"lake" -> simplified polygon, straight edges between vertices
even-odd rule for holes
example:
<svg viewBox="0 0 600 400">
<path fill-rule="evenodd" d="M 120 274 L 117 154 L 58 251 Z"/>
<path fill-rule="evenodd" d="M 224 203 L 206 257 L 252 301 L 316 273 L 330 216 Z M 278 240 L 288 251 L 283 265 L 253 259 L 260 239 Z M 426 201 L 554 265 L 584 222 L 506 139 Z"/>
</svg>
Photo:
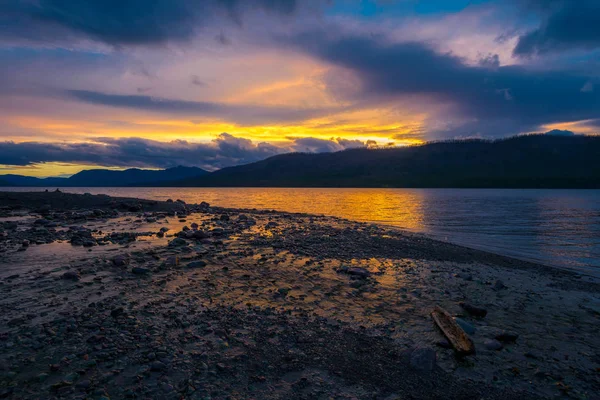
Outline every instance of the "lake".
<svg viewBox="0 0 600 400">
<path fill-rule="evenodd" d="M 65 192 L 103 194 L 161 200 L 181 199 L 189 203 L 207 202 L 213 205 L 225 207 L 268 209 L 329 215 L 355 220 L 396 226 L 413 232 L 417 232 L 457 244 L 554 266 L 574 269 L 594 275 L 600 275 L 600 190 L 524 190 L 502 189 L 374 189 L 300 188 L 60 188 Z M 0 188 L 0 190 L 27 191 L 38 191 L 46 188 Z"/>
</svg>

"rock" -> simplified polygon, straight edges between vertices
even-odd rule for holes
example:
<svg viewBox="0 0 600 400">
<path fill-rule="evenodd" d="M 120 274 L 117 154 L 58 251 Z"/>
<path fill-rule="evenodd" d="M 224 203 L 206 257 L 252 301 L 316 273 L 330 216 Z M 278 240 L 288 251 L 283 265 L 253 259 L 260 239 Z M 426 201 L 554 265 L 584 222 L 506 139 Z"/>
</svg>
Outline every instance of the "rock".
<svg viewBox="0 0 600 400">
<path fill-rule="evenodd" d="M 455 318 L 456 323 L 468 334 L 470 335 L 474 335 L 477 330 L 473 325 L 464 320 L 460 318 Z"/>
<path fill-rule="evenodd" d="M 62 275 L 62 279 L 67 280 L 78 281 L 80 278 L 80 274 L 76 271 L 67 271 Z"/>
<path fill-rule="evenodd" d="M 486 339 L 484 342 L 484 347 L 485 345 L 486 349 L 496 351 L 502 350 L 503 346 L 502 343 L 497 340 L 493 339 Z"/>
<path fill-rule="evenodd" d="M 502 290 L 507 288 L 504 283 L 500 280 L 496 280 L 493 286 L 493 289 L 497 291 Z"/>
<path fill-rule="evenodd" d="M 187 241 L 184 239 L 178 237 L 169 242 L 169 246 L 174 247 L 187 246 Z"/>
<path fill-rule="evenodd" d="M 428 372 L 433 371 L 436 365 L 437 356 L 435 350 L 426 346 L 421 348 L 417 348 L 412 351 L 410 355 L 410 365 L 414 368 L 419 370 Z"/>
<path fill-rule="evenodd" d="M 460 272 L 455 275 L 455 276 L 465 280 L 468 281 L 472 281 L 472 279 L 473 279 L 471 274 L 466 272 Z"/>
<path fill-rule="evenodd" d="M 142 275 L 147 274 L 151 272 L 150 269 L 141 267 L 133 267 L 132 269 L 132 273 L 138 275 Z"/>
<path fill-rule="evenodd" d="M 189 226 L 191 226 L 191 229 L 196 230 L 200 227 L 199 226 L 197 223 L 193 223 Z"/>
<path fill-rule="evenodd" d="M 91 386 L 91 382 L 88 380 L 81 380 L 83 381 L 79 381 L 76 385 L 77 388 L 86 390 L 90 388 Z"/>
<path fill-rule="evenodd" d="M 470 314 L 474 316 L 484 318 L 487 314 L 487 310 L 483 308 L 477 307 L 468 303 L 462 302 L 458 304 L 466 311 Z"/>
<path fill-rule="evenodd" d="M 22 242 L 22 246 L 24 247 L 28 247 L 30 245 L 30 241 L 26 239 L 25 238 Z"/>
<path fill-rule="evenodd" d="M 370 276 L 370 272 L 367 270 L 363 268 L 359 267 L 353 267 L 343 266 L 339 268 L 337 272 L 342 273 L 344 273 L 349 275 L 358 277 L 362 279 L 366 279 Z"/>
<path fill-rule="evenodd" d="M 154 361 L 150 366 L 151 371 L 159 372 L 161 371 L 165 371 L 167 368 L 165 364 L 159 361 Z"/>
<path fill-rule="evenodd" d="M 515 343 L 519 336 L 517 333 L 508 331 L 504 331 L 494 337 L 496 339 L 501 342 L 506 343 Z"/>
<path fill-rule="evenodd" d="M 220 216 L 220 220 L 223 221 L 229 221 L 230 219 L 229 215 L 224 214 Z"/>
<path fill-rule="evenodd" d="M 204 261 L 200 260 L 198 261 L 194 261 L 187 264 L 187 267 L 190 268 L 201 268 L 206 266 L 208 264 Z"/>
<path fill-rule="evenodd" d="M 171 268 L 179 266 L 179 258 L 176 256 L 170 256 L 165 260 L 164 265 L 165 266 Z"/>
<path fill-rule="evenodd" d="M 111 260 L 114 266 L 125 266 L 129 264 L 129 257 L 126 255 L 120 254 L 122 255 L 117 255 L 112 258 Z"/>
<path fill-rule="evenodd" d="M 587 297 L 589 298 L 584 299 L 584 302 L 580 304 L 580 308 L 584 309 L 594 314 L 596 314 L 600 315 L 600 300 L 592 297 Z"/>
<path fill-rule="evenodd" d="M 452 347 L 451 343 L 446 339 L 441 339 L 435 343 L 436 346 L 447 349 L 451 349 Z"/>
<path fill-rule="evenodd" d="M 111 313 L 110 313 L 113 318 L 115 318 L 125 313 L 123 307 L 118 307 L 111 310 Z"/>
</svg>

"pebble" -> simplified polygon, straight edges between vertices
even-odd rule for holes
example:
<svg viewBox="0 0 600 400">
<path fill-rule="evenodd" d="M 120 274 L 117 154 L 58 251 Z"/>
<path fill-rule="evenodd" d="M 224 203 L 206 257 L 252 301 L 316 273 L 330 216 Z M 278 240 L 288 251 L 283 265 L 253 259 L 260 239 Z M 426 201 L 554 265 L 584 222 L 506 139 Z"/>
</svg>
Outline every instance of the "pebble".
<svg viewBox="0 0 600 400">
<path fill-rule="evenodd" d="M 502 350 L 503 346 L 498 340 L 492 339 L 486 339 L 484 342 L 484 346 L 489 350 L 497 351 Z"/>
<path fill-rule="evenodd" d="M 356 276 L 362 279 L 365 279 L 370 276 L 370 272 L 367 270 L 363 268 L 359 267 L 354 267 L 342 266 L 338 271 L 338 272 L 347 274 L 352 276 Z"/>
<path fill-rule="evenodd" d="M 410 355 L 410 365 L 414 368 L 423 371 L 433 371 L 436 365 L 437 355 L 434 349 L 427 347 L 421 347 L 413 350 Z"/>
<path fill-rule="evenodd" d="M 159 361 L 154 361 L 156 362 L 151 363 L 150 367 L 151 371 L 165 371 L 167 368 L 165 364 Z"/>
<path fill-rule="evenodd" d="M 142 275 L 147 274 L 151 272 L 150 269 L 141 267 L 133 267 L 132 269 L 132 273 L 138 275 Z"/>
<path fill-rule="evenodd" d="M 129 259 L 127 256 L 123 255 L 117 255 L 113 257 L 112 260 L 113 265 L 118 266 L 125 266 L 129 264 Z"/>
<path fill-rule="evenodd" d="M 497 291 L 502 290 L 507 288 L 505 284 L 500 280 L 496 280 L 493 286 L 493 289 Z"/>
<path fill-rule="evenodd" d="M 67 271 L 62 275 L 62 279 L 66 280 L 70 280 L 77 281 L 80 279 L 80 274 L 76 271 Z"/>
<path fill-rule="evenodd" d="M 468 303 L 462 302 L 459 303 L 459 304 L 461 308 L 462 308 L 470 314 L 474 316 L 484 318 L 487 314 L 487 310 L 483 308 L 478 307 Z"/>
<path fill-rule="evenodd" d="M 187 264 L 187 267 L 190 268 L 201 268 L 206 266 L 208 264 L 204 261 L 200 260 L 198 261 L 194 261 Z"/>
<path fill-rule="evenodd" d="M 468 334 L 471 335 L 476 334 L 474 333 L 478 330 L 473 325 L 464 320 L 460 318 L 455 318 L 456 323 Z"/>
</svg>

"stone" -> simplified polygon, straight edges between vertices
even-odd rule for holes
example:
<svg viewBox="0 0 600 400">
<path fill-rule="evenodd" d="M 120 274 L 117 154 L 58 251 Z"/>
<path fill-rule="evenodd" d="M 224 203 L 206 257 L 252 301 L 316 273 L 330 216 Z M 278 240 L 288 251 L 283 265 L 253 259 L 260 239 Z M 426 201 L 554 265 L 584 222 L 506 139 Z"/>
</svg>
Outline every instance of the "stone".
<svg viewBox="0 0 600 400">
<path fill-rule="evenodd" d="M 410 355 L 410 365 L 414 368 L 423 371 L 431 372 L 435 369 L 437 359 L 437 355 L 434 349 L 427 347 L 421 347 L 413 350 Z"/>
<path fill-rule="evenodd" d="M 502 290 L 507 288 L 505 284 L 500 280 L 496 280 L 493 286 L 493 289 L 497 291 Z"/>
<path fill-rule="evenodd" d="M 175 256 L 168 256 L 164 263 L 164 266 L 171 268 L 179 266 L 179 257 Z"/>
<path fill-rule="evenodd" d="M 159 361 L 154 361 L 156 362 L 151 363 L 150 367 L 151 371 L 159 372 L 161 371 L 165 371 L 167 368 L 165 364 Z"/>
<path fill-rule="evenodd" d="M 117 255 L 112 258 L 111 260 L 114 266 L 125 266 L 129 264 L 129 257 L 125 255 L 121 254 L 122 255 Z"/>
<path fill-rule="evenodd" d="M 484 345 L 488 350 L 497 351 L 502 350 L 503 346 L 502 343 L 495 339 L 487 339 L 484 341 Z"/>
<path fill-rule="evenodd" d="M 458 277 L 467 281 L 472 281 L 472 279 L 473 279 L 471 274 L 466 272 L 460 272 L 456 274 L 456 277 Z"/>
<path fill-rule="evenodd" d="M 111 310 L 111 313 L 110 313 L 113 318 L 115 318 L 125 313 L 123 307 L 118 307 Z"/>
<path fill-rule="evenodd" d="M 451 343 L 446 339 L 445 338 L 437 341 L 436 341 L 435 345 L 439 347 L 447 349 L 451 349 L 452 347 Z"/>
<path fill-rule="evenodd" d="M 468 334 L 470 335 L 474 335 L 477 330 L 473 325 L 464 320 L 460 318 L 455 318 L 456 323 Z"/>
<path fill-rule="evenodd" d="M 365 279 L 370 276 L 370 272 L 367 270 L 363 268 L 359 267 L 354 267 L 342 266 L 338 271 L 338 272 L 347 274 L 349 275 L 358 277 L 362 279 Z"/>
<path fill-rule="evenodd" d="M 196 261 L 194 261 L 187 264 L 187 267 L 190 268 L 201 268 L 206 266 L 208 264 L 204 261 L 200 260 Z"/>
<path fill-rule="evenodd" d="M 138 275 L 143 275 L 147 274 L 151 272 L 150 269 L 141 267 L 133 267 L 132 269 L 132 273 Z"/>
<path fill-rule="evenodd" d="M 180 238 L 176 238 L 169 242 L 169 246 L 174 247 L 187 246 L 187 241 L 184 239 Z"/>
<path fill-rule="evenodd" d="M 506 343 L 515 343 L 519 336 L 517 333 L 509 331 L 504 331 L 494 337 L 496 339 L 501 342 Z"/>
<path fill-rule="evenodd" d="M 580 304 L 580 308 L 584 309 L 594 314 L 600 315 L 600 300 L 592 297 L 588 297 Z"/>
<path fill-rule="evenodd" d="M 460 302 L 459 305 L 468 313 L 474 316 L 484 318 L 487 314 L 487 310 L 473 305 L 465 302 Z"/>
<path fill-rule="evenodd" d="M 62 275 L 62 279 L 67 280 L 78 281 L 80 278 L 80 274 L 76 271 L 67 271 Z"/>
</svg>

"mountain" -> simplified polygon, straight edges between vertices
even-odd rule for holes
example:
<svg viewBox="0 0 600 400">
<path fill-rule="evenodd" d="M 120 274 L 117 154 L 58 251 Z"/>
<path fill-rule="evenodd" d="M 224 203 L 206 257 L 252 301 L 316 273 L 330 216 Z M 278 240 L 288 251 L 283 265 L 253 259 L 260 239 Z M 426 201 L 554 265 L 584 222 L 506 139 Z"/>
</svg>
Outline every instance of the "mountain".
<svg viewBox="0 0 600 400">
<path fill-rule="evenodd" d="M 195 178 L 209 173 L 202 169 L 194 167 L 184 167 L 180 166 L 163 170 L 156 170 L 128 169 L 123 171 L 105 170 L 100 169 L 94 170 L 84 170 L 68 178 L 39 178 L 16 175 L 0 175 L 0 182 L 6 183 L 11 186 L 62 187 L 101 187 L 105 186 L 112 187 L 137 186 L 167 186 L 171 182 Z"/>
<path fill-rule="evenodd" d="M 164 185 L 170 182 L 198 177 L 209 172 L 202 169 L 194 167 L 185 167 L 179 166 L 173 168 L 162 170 L 127 169 L 123 171 L 103 170 L 99 169 L 93 170 L 84 170 L 68 178 L 68 186 L 125 186 Z"/>
<path fill-rule="evenodd" d="M 5 175 L 0 175 L 0 180 L 6 184 L 5 186 L 63 186 L 67 182 L 68 178 L 56 178 L 52 177 L 48 178 L 39 178 L 27 176 L 18 175 L 10 174 Z"/>
<path fill-rule="evenodd" d="M 388 149 L 354 149 L 333 153 L 308 154 L 296 153 L 275 156 L 255 163 L 222 169 L 201 177 L 177 182 L 178 186 L 315 187 L 455 187 L 506 188 L 600 188 L 600 136 L 580 136 L 528 135 L 493 141 L 473 140 L 434 142 L 423 145 Z"/>
</svg>

